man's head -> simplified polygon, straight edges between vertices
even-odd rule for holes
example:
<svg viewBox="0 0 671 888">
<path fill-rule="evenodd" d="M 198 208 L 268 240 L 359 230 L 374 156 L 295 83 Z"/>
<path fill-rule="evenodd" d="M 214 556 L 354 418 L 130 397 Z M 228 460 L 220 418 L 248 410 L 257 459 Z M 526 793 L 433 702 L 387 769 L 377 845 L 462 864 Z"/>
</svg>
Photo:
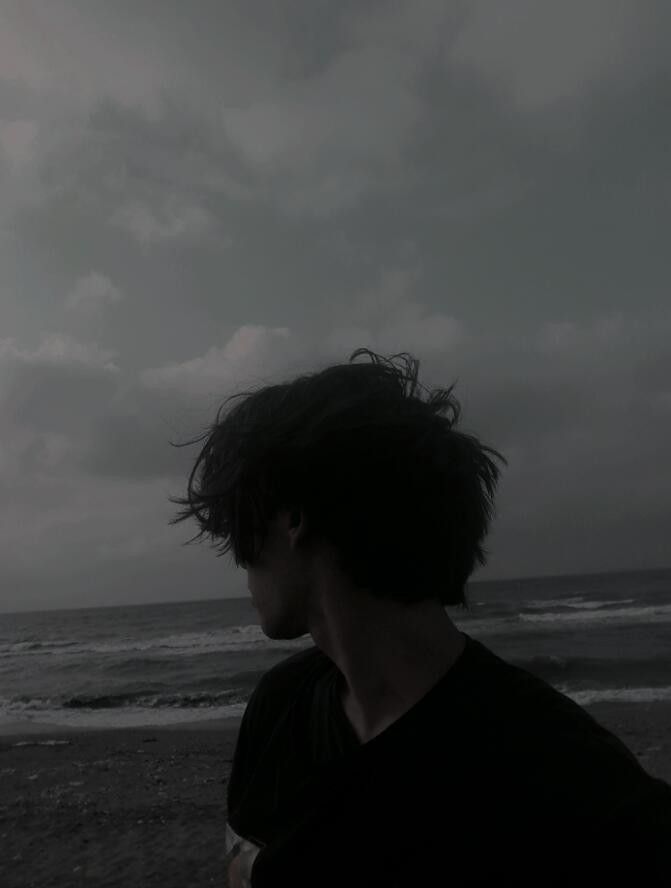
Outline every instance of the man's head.
<svg viewBox="0 0 671 888">
<path fill-rule="evenodd" d="M 335 557 L 337 567 L 353 586 L 374 597 L 411 605 L 431 597 L 444 605 L 466 604 L 465 585 L 476 564 L 487 562 L 483 544 L 493 513 L 493 497 L 500 471 L 491 458 L 506 459 L 474 437 L 455 430 L 461 410 L 451 388 L 433 390 L 425 400 L 417 390 L 418 361 L 405 354 L 392 356 L 406 359 L 404 369 L 364 348 L 352 353 L 350 360 L 286 382 L 231 396 L 242 400 L 223 413 L 226 401 L 212 426 L 188 445 L 205 440 L 189 478 L 186 498 L 170 498 L 184 507 L 170 524 L 195 517 L 201 529 L 194 540 L 208 534 L 222 554 L 231 551 L 236 565 L 248 568 L 251 597 L 264 596 L 264 614 L 270 614 L 273 589 L 305 609 L 311 579 L 318 573 L 325 557 Z M 352 363 L 361 354 L 370 355 L 372 363 Z"/>
<path fill-rule="evenodd" d="M 312 570 L 314 561 L 300 544 L 305 534 L 305 518 L 299 509 L 280 511 L 268 524 L 264 542 L 253 562 L 246 564 L 249 590 L 252 602 L 258 613 L 262 630 L 267 637 L 275 639 L 293 639 L 301 637 L 309 631 L 309 610 L 316 579 Z"/>
</svg>

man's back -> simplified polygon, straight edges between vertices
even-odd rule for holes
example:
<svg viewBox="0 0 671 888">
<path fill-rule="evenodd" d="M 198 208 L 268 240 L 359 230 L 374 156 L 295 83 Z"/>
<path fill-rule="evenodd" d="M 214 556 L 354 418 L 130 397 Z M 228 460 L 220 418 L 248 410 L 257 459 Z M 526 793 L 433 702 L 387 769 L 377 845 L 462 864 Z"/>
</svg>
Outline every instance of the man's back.
<svg viewBox="0 0 671 888">
<path fill-rule="evenodd" d="M 664 839 L 671 837 L 671 787 L 647 775 L 626 747 L 573 702 L 536 677 L 500 659 L 480 643 L 467 636 L 466 648 L 456 664 L 413 708 L 369 743 L 360 744 L 339 703 L 342 675 L 317 647 L 301 652 L 270 670 L 259 683 L 243 719 L 228 793 L 229 822 L 236 833 L 264 847 L 254 862 L 252 885 L 367 885 L 480 884 L 493 880 L 505 883 L 578 884 L 627 871 L 642 884 L 662 884 Z"/>
</svg>

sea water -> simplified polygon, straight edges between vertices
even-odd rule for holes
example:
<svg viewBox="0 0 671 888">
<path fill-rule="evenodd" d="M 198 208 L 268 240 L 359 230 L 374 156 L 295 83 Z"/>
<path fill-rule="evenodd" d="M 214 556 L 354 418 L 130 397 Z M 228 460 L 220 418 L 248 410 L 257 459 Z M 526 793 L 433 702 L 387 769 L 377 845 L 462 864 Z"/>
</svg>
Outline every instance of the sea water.
<svg viewBox="0 0 671 888">
<path fill-rule="evenodd" d="M 240 716 L 261 674 L 277 662 L 314 644 L 308 635 L 294 641 L 271 641 L 263 635 L 250 599 L 222 599 L 177 603 L 0 614 L 0 725 L 43 724 L 76 727 L 118 727 L 158 725 Z M 582 705 L 607 700 L 646 702 L 671 699 L 671 570 L 533 578 L 469 583 L 469 611 L 456 606 L 446 609 L 458 627 L 508 661 L 538 675 Z"/>
</svg>

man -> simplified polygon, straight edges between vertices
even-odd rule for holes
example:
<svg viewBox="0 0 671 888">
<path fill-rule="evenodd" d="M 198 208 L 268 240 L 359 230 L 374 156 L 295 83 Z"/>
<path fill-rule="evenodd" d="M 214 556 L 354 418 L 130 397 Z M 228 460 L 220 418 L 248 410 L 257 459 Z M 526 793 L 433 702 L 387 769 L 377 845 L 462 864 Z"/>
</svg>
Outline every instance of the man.
<svg viewBox="0 0 671 888">
<path fill-rule="evenodd" d="M 291 640 L 309 634 L 315 644 L 270 669 L 258 683 L 242 719 L 228 791 L 229 885 L 274 886 L 573 885 L 627 878 L 639 885 L 670 884 L 671 786 L 646 774 L 630 751 L 577 705 L 537 677 L 504 661 L 454 625 L 444 606 L 465 603 L 464 587 L 476 561 L 484 563 L 483 541 L 488 528 L 498 470 L 488 454 L 501 456 L 455 428 L 460 409 L 450 390 L 434 392 L 427 402 L 416 396 L 417 362 L 404 374 L 366 350 L 358 350 L 350 362 L 255 393 L 212 428 L 191 476 L 182 519 L 194 514 L 204 532 L 234 548 L 236 562 L 246 567 L 250 594 L 266 637 Z M 350 364 L 362 351 L 373 356 L 373 365 Z"/>
</svg>

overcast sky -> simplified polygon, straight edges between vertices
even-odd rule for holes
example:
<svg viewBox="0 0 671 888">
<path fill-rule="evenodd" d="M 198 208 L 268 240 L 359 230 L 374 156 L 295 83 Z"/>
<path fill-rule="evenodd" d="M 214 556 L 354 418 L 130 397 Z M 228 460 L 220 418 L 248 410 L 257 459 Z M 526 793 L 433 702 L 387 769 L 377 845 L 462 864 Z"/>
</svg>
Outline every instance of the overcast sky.
<svg viewBox="0 0 671 888">
<path fill-rule="evenodd" d="M 347 359 L 360 346 L 388 355 L 406 350 L 420 360 L 420 380 L 431 387 L 456 383 L 466 429 L 506 455 L 486 567 L 473 576 L 482 579 L 671 566 L 671 313 L 670 292 L 671 7 L 666 0 L 498 0 L 377 2 L 318 0 L 200 0 L 179 4 L 145 0 L 2 0 L 0 10 L 0 610 L 246 595 L 246 576 L 205 543 L 184 547 L 196 525 L 167 525 L 198 449 L 168 445 L 200 434 L 226 396 Z"/>
</svg>

